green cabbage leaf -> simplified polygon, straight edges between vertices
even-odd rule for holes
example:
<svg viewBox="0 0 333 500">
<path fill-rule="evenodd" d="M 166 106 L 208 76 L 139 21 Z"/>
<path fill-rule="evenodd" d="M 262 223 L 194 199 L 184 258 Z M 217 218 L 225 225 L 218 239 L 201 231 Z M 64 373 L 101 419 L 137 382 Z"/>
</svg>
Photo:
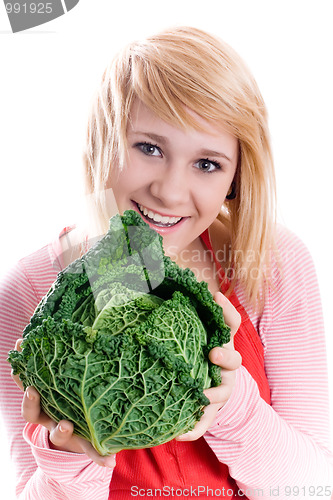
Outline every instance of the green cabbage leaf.
<svg viewBox="0 0 333 500">
<path fill-rule="evenodd" d="M 56 421 L 67 419 L 73 422 L 75 434 L 89 440 L 101 455 L 107 455 L 125 449 L 138 449 L 162 444 L 191 429 L 203 414 L 203 409 L 209 402 L 203 393 L 204 389 L 221 382 L 220 369 L 210 363 L 207 356 L 210 349 L 228 342 L 231 330 L 225 324 L 221 307 L 215 303 L 205 282 L 198 282 L 191 270 L 178 267 L 170 258 L 164 255 L 162 238 L 145 223 L 135 211 L 126 211 L 123 216 L 117 215 L 111 218 L 109 231 L 82 257 L 60 272 L 55 282 L 37 307 L 23 334 L 22 351 L 10 351 L 8 359 L 15 374 L 19 374 L 24 386 L 34 386 L 40 394 L 42 407 L 47 414 Z"/>
</svg>

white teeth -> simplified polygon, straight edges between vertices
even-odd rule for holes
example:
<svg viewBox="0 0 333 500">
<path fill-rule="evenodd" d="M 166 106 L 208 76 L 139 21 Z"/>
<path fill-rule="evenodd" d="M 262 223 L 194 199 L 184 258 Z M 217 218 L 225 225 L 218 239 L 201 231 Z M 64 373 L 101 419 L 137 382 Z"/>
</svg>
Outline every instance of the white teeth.
<svg viewBox="0 0 333 500">
<path fill-rule="evenodd" d="M 156 213 L 151 210 L 148 210 L 147 208 L 140 204 L 138 204 L 138 206 L 140 210 L 143 214 L 151 219 L 156 222 L 163 224 L 174 224 L 180 221 L 182 217 L 173 217 L 163 216 L 160 214 Z"/>
</svg>

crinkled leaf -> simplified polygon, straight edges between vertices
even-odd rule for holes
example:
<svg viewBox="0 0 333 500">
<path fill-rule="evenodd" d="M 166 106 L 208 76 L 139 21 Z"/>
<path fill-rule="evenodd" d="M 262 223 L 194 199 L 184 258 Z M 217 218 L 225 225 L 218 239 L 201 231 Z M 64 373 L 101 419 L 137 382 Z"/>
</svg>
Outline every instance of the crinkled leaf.
<svg viewBox="0 0 333 500">
<path fill-rule="evenodd" d="M 225 325 L 222 310 L 214 301 L 206 283 L 197 281 L 192 271 L 181 269 L 163 253 L 162 238 L 147 225 L 135 211 L 127 211 L 124 215 L 111 218 L 109 232 L 85 254 L 60 273 L 46 296 L 42 299 L 23 334 L 22 352 L 11 351 L 8 358 L 15 374 L 19 374 L 25 387 L 32 384 L 39 391 L 44 411 L 56 421 L 65 418 L 74 422 L 74 433 L 91 441 L 99 453 L 108 454 L 124 449 L 149 447 L 161 444 L 191 429 L 202 414 L 203 406 L 210 403 L 203 393 L 204 388 L 221 383 L 220 370 L 207 360 L 209 349 L 229 341 L 229 328 Z"/>
</svg>

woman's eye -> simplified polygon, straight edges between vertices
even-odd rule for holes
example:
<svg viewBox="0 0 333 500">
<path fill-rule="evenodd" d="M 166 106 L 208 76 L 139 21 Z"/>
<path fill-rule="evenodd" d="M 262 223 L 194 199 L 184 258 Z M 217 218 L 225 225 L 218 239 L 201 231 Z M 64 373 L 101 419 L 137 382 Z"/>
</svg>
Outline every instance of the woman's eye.
<svg viewBox="0 0 333 500">
<path fill-rule="evenodd" d="M 221 169 L 221 165 L 217 162 L 208 160 L 209 159 L 202 159 L 195 163 L 195 165 L 196 167 L 203 172 L 207 172 L 210 173 L 217 170 Z"/>
<path fill-rule="evenodd" d="M 140 143 L 136 145 L 145 155 L 152 156 L 161 156 L 161 152 L 158 146 L 148 143 Z"/>
</svg>

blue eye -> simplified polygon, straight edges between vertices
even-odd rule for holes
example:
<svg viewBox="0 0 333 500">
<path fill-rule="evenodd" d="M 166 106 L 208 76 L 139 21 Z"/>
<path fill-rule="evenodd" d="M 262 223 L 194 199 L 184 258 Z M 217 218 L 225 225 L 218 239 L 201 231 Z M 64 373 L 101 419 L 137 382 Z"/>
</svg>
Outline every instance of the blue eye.
<svg viewBox="0 0 333 500">
<path fill-rule="evenodd" d="M 197 168 L 203 172 L 205 172 L 210 173 L 221 169 L 221 165 L 217 162 L 206 159 L 201 159 L 194 164 Z"/>
<path fill-rule="evenodd" d="M 161 151 L 158 146 L 154 145 L 153 144 L 144 142 L 145 143 L 139 143 L 135 146 L 138 147 L 145 155 L 150 156 L 161 156 Z"/>
</svg>

